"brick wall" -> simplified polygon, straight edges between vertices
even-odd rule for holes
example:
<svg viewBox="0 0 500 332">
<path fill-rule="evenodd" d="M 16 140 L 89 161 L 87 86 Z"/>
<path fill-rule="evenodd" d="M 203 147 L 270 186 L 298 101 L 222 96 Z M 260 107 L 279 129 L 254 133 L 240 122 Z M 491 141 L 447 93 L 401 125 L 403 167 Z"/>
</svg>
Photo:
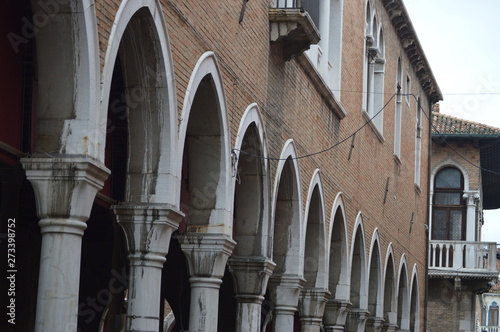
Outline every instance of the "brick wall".
<svg viewBox="0 0 500 332">
<path fill-rule="evenodd" d="M 261 109 L 267 132 L 270 157 L 279 157 L 282 148 L 287 139 L 293 138 L 299 156 L 310 154 L 331 146 L 360 128 L 366 121 L 361 112 L 363 81 L 365 1 L 357 0 L 344 1 L 341 103 L 347 112 L 345 119 L 339 120 L 330 109 L 297 61 L 283 62 L 280 43 L 269 43 L 268 1 L 248 1 L 243 23 L 238 23 L 242 1 L 197 1 L 161 0 L 161 4 L 168 31 L 174 67 L 178 113 L 181 122 L 181 112 L 190 76 L 199 57 L 206 51 L 216 52 L 223 81 L 232 143 L 233 145 L 242 114 L 250 103 L 256 102 Z M 328 152 L 299 160 L 300 176 L 302 183 L 304 206 L 312 174 L 316 168 L 321 168 L 327 216 L 329 221 L 334 198 L 341 191 L 346 204 L 349 235 L 351 240 L 356 216 L 360 210 L 363 215 L 367 256 L 374 229 L 379 230 L 383 263 L 389 243 L 393 245 L 397 271 L 401 256 L 405 254 L 408 266 L 408 277 L 411 282 L 413 266 L 417 266 L 421 309 L 425 296 L 425 228 L 427 208 L 428 156 L 427 152 L 429 129 L 427 118 L 423 115 L 421 189 L 414 186 L 416 101 L 411 99 L 409 105 L 403 102 L 401 164 L 393 158 L 395 99 L 389 100 L 395 92 L 396 64 L 398 56 L 402 57 L 405 78 L 408 73 L 412 79 L 412 93 L 421 96 L 423 109 L 428 115 L 430 107 L 406 56 L 402 50 L 400 42 L 381 3 L 376 0 L 377 14 L 384 27 L 386 45 L 385 94 L 384 103 L 390 101 L 383 114 L 384 122 L 383 138 L 379 137 L 369 124 L 357 133 L 351 159 L 348 161 L 351 139 Z M 120 1 L 96 0 L 102 68 L 109 34 Z M 278 162 L 270 161 L 272 184 Z M 424 310 L 420 310 L 422 323 Z"/>
</svg>

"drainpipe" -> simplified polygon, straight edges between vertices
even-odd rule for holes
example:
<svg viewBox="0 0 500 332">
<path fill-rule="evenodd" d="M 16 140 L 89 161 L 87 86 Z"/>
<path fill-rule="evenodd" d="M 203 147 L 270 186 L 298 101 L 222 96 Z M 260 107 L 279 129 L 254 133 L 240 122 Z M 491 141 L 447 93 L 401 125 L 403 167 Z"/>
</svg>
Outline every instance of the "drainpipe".
<svg viewBox="0 0 500 332">
<path fill-rule="evenodd" d="M 428 308 L 429 268 L 429 249 L 430 227 L 429 222 L 430 218 L 431 194 L 430 190 L 431 186 L 431 170 L 432 162 L 431 164 L 432 150 L 432 113 L 433 105 L 435 104 L 434 99 L 429 99 L 428 103 L 430 106 L 428 113 L 429 128 L 428 137 L 428 150 L 427 183 L 427 198 L 428 200 L 426 206 L 426 241 L 425 239 L 426 246 L 425 269 L 425 287 L 424 304 L 425 308 L 424 313 L 424 330 L 427 331 L 428 321 L 428 316 L 427 312 Z"/>
</svg>

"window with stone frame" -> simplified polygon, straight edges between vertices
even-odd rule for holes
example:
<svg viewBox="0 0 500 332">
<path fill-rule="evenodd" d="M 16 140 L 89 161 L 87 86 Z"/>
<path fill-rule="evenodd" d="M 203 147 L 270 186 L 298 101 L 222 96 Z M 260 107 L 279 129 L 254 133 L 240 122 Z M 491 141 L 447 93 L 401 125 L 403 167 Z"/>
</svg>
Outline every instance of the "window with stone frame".
<svg viewBox="0 0 500 332">
<path fill-rule="evenodd" d="M 433 208 L 432 215 L 432 240 L 450 240 L 461 241 L 465 240 L 466 232 L 466 217 L 465 219 L 466 205 L 463 197 L 464 185 L 464 178 L 460 170 L 454 167 L 445 167 L 436 174 L 434 182 Z"/>
</svg>

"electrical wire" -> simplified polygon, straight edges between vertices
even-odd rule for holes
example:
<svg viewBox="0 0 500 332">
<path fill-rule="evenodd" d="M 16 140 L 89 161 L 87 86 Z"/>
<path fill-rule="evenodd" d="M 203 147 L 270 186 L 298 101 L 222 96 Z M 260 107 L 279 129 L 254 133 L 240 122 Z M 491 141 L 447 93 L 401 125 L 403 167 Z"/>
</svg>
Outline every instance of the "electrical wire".
<svg viewBox="0 0 500 332">
<path fill-rule="evenodd" d="M 232 152 L 237 151 L 244 154 L 257 158 L 275 161 L 282 161 L 290 159 L 293 160 L 297 160 L 307 158 L 324 153 L 329 151 L 350 139 L 360 131 L 367 125 L 377 116 L 383 111 L 390 102 L 397 94 L 393 94 L 390 99 L 386 102 L 382 108 L 368 120 L 360 127 L 348 136 L 331 146 L 322 150 L 316 152 L 301 156 L 294 157 L 282 158 L 266 157 L 250 153 L 243 150 L 237 149 L 232 149 Z"/>
<path fill-rule="evenodd" d="M 237 151 L 257 158 L 275 161 L 294 159 L 303 159 L 324 153 L 329 151 L 353 137 L 353 136 L 367 125 L 377 116 L 382 112 L 389 103 L 397 94 L 392 94 L 392 95 L 386 104 L 371 118 L 367 121 L 359 128 L 351 134 L 337 143 L 323 150 L 297 157 L 291 158 L 280 158 L 266 157 L 249 153 L 245 151 L 237 149 L 232 149 L 231 152 L 233 154 Z M 170 0 L 166 0 L 173 9 L 192 30 L 199 39 L 210 49 L 214 49 L 210 44 L 175 4 Z M 215 55 L 219 60 L 223 66 L 246 91 L 256 100 L 258 100 L 247 86 L 251 85 L 255 86 L 255 84 L 251 84 L 244 81 L 238 76 L 227 62 L 215 51 Z M 486 172 L 498 175 L 500 175 L 500 172 L 486 169 L 472 162 L 457 151 L 444 139 L 444 141 L 450 149 L 462 159 L 474 167 Z M 475 92 L 473 93 L 447 93 L 442 95 L 500 95 L 500 92 L 482 93 Z M 431 125 L 434 130 L 440 137 L 444 138 L 442 135 L 432 123 L 432 120 L 425 110 L 419 104 L 419 108 L 430 121 Z M 363 91 L 343 90 L 334 90 L 337 91 L 355 93 L 367 93 Z M 402 94 L 398 92 L 399 96 L 406 96 L 410 95 L 417 99 L 417 97 L 413 94 Z M 383 92 L 377 94 L 388 94 Z M 264 105 L 264 103 L 259 104 Z"/>
<path fill-rule="evenodd" d="M 427 112 L 423 109 L 421 105 L 419 105 L 419 108 L 430 122 L 431 126 L 434 131 L 444 142 L 450 150 L 463 160 L 472 166 L 485 172 L 497 175 L 500 175 L 500 172 L 484 168 L 481 166 L 476 164 L 469 160 L 458 151 L 452 146 L 450 145 L 444 136 L 437 128 L 434 124 L 432 120 L 432 115 L 427 114 Z M 418 101 L 416 96 L 414 94 L 410 94 L 415 98 Z"/>
</svg>

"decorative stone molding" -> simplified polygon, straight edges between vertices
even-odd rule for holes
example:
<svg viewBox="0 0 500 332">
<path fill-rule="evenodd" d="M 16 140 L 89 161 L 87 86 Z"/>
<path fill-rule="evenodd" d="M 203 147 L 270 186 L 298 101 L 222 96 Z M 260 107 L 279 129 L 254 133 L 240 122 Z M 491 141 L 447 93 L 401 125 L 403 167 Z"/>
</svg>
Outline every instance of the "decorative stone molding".
<svg viewBox="0 0 500 332">
<path fill-rule="evenodd" d="M 302 326 L 303 330 L 310 332 L 315 331 L 319 332 L 323 320 L 323 316 L 326 303 L 330 293 L 327 289 L 313 288 L 305 288 L 302 292 L 299 301 L 299 307 L 300 319 Z"/>
<path fill-rule="evenodd" d="M 365 326 L 367 318 L 367 314 L 370 313 L 366 310 L 362 309 L 355 308 L 357 309 L 351 309 L 348 314 L 347 316 L 346 329 L 347 332 L 350 332 L 365 331 Z"/>
<path fill-rule="evenodd" d="M 269 259 L 265 257 L 238 257 L 232 256 L 228 261 L 229 268 L 233 277 L 236 293 L 235 297 L 238 303 L 237 308 L 237 317 L 236 332 L 259 332 L 261 327 L 261 307 L 268 281 L 276 265 Z"/>
<path fill-rule="evenodd" d="M 236 293 L 236 301 L 245 303 L 248 302 L 262 302 L 267 286 L 268 281 L 276 265 L 269 259 L 265 257 L 252 257 L 232 256 L 228 261 L 229 268 L 233 276 Z"/>
<path fill-rule="evenodd" d="M 268 289 L 270 290 L 270 297 L 275 306 L 274 308 L 275 312 L 274 322 L 274 331 L 292 331 L 293 329 L 294 314 L 298 309 L 298 305 L 299 297 L 305 283 L 305 279 L 300 276 L 283 274 L 272 275 L 269 281 Z"/>
<path fill-rule="evenodd" d="M 216 331 L 217 327 L 219 290 L 228 257 L 232 254 L 236 242 L 223 234 L 199 233 L 187 233 L 177 238 L 183 251 L 186 256 L 190 274 L 191 294 L 189 326 L 190 331 Z"/>
<path fill-rule="evenodd" d="M 324 323 L 325 332 L 344 331 L 346 323 L 348 313 L 352 305 L 348 300 L 335 299 L 331 299 L 326 303 L 325 307 L 323 323 Z"/>
<path fill-rule="evenodd" d="M 466 201 L 468 206 L 476 206 L 480 199 L 480 192 L 478 191 L 464 191 L 463 197 Z"/>
</svg>

